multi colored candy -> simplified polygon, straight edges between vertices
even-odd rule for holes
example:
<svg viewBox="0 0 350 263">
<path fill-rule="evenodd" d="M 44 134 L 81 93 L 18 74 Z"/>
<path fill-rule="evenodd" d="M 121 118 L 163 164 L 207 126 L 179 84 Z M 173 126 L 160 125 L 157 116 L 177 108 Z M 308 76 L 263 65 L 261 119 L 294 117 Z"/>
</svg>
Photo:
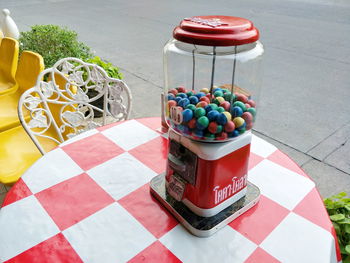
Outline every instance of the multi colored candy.
<svg viewBox="0 0 350 263">
<path fill-rule="evenodd" d="M 213 89 L 204 88 L 197 92 L 192 90 L 188 90 L 184 87 L 178 87 L 169 91 L 166 97 L 167 101 L 165 110 L 167 118 L 174 129 L 192 138 L 198 140 L 219 141 L 239 136 L 252 128 L 256 113 L 256 105 L 255 101 L 243 94 L 237 93 L 233 93 L 227 89 L 213 86 Z"/>
</svg>

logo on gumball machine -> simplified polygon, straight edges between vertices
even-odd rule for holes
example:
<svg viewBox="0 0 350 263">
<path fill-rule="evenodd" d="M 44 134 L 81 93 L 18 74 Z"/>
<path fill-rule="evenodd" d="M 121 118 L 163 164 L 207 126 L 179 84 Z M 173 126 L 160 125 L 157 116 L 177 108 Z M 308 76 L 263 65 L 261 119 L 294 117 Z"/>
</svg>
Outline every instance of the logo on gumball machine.
<svg viewBox="0 0 350 263">
<path fill-rule="evenodd" d="M 247 185 L 247 174 L 239 179 L 236 178 L 238 177 L 233 177 L 232 179 L 232 183 L 220 189 L 220 186 L 215 186 L 213 190 L 214 191 L 215 199 L 215 204 L 217 204 L 225 200 L 229 197 L 233 195 L 234 193 L 238 192 L 242 189 Z"/>
<path fill-rule="evenodd" d="M 183 120 L 182 109 L 181 107 L 177 106 L 172 106 L 170 109 L 170 118 L 173 122 L 173 123 L 177 125 L 181 124 Z"/>
</svg>

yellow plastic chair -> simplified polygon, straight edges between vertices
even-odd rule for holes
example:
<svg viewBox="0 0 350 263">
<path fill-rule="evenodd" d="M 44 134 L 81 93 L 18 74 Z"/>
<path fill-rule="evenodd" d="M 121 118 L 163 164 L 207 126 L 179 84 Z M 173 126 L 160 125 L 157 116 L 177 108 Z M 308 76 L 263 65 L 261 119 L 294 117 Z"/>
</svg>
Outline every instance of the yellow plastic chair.
<svg viewBox="0 0 350 263">
<path fill-rule="evenodd" d="M 44 65 L 43 58 L 39 54 L 29 51 L 24 51 L 21 56 L 19 62 L 18 67 L 15 78 L 17 83 L 18 87 L 15 92 L 0 96 L 0 132 L 2 132 L 20 125 L 17 112 L 17 108 L 19 99 L 22 93 L 28 89 L 34 86 L 37 80 L 38 75 L 44 70 Z"/>
<path fill-rule="evenodd" d="M 19 178 L 41 155 L 36 146 L 28 136 L 19 121 L 17 113 L 17 107 L 20 96 L 26 90 L 34 86 L 40 73 L 44 68 L 43 58 L 38 54 L 28 51 L 22 53 L 19 63 L 16 78 L 19 88 L 13 93 L 6 95 L 0 97 L 0 179 L 0 183 L 10 185 L 16 182 Z M 29 118 L 28 112 L 25 112 L 25 119 Z"/>
<path fill-rule="evenodd" d="M 19 49 L 19 45 L 17 40 L 8 37 L 4 37 L 1 41 L 0 48 L 0 96 L 9 93 L 14 92 L 18 86 L 16 85 L 15 76 L 17 68 Z"/>
</svg>

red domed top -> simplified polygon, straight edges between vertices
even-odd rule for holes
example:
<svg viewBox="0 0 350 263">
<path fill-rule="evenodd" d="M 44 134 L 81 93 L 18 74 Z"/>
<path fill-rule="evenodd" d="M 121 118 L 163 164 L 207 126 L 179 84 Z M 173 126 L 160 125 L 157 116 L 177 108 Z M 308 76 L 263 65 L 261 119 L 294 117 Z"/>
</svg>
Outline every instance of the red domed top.
<svg viewBox="0 0 350 263">
<path fill-rule="evenodd" d="M 193 44 L 211 46 L 233 46 L 246 44 L 254 42 L 259 39 L 259 32 L 257 28 L 255 28 L 252 22 L 244 18 L 227 16 L 195 16 L 197 17 L 186 18 L 182 20 L 179 26 L 174 29 L 173 34 L 174 38 L 180 41 Z"/>
</svg>

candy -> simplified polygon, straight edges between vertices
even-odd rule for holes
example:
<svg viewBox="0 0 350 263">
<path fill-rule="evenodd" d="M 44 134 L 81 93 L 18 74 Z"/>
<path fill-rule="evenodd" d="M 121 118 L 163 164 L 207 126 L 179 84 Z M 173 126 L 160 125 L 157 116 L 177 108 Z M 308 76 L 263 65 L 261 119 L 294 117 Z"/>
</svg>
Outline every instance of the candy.
<svg viewBox="0 0 350 263">
<path fill-rule="evenodd" d="M 246 110 L 251 113 L 254 118 L 256 115 L 256 109 L 252 107 Z"/>
<path fill-rule="evenodd" d="M 173 100 L 176 101 L 178 104 L 179 102 L 182 98 L 183 97 L 177 97 Z"/>
<path fill-rule="evenodd" d="M 189 99 L 185 98 L 181 99 L 178 103 L 178 105 L 184 108 L 188 105 L 190 104 L 190 103 Z"/>
<path fill-rule="evenodd" d="M 206 112 L 204 108 L 199 107 L 199 109 L 198 107 L 195 111 L 195 117 L 197 118 L 201 118 L 199 117 L 205 116 Z"/>
<path fill-rule="evenodd" d="M 208 103 L 204 101 L 201 101 L 197 103 L 196 105 L 197 109 L 199 107 L 205 108 L 208 104 Z"/>
<path fill-rule="evenodd" d="M 183 122 L 186 122 L 190 121 L 193 117 L 193 111 L 190 109 L 186 109 L 182 112 L 183 118 Z"/>
<path fill-rule="evenodd" d="M 250 130 L 252 128 L 253 124 L 253 122 L 249 123 L 247 123 L 246 126 L 246 130 Z"/>
<path fill-rule="evenodd" d="M 188 126 L 190 129 L 194 129 L 196 126 L 196 119 L 194 118 L 192 119 L 188 122 Z"/>
<path fill-rule="evenodd" d="M 178 97 L 185 98 L 187 98 L 187 95 L 184 93 L 179 93 L 175 95 Z"/>
<path fill-rule="evenodd" d="M 202 92 L 206 94 L 209 93 L 209 89 L 208 88 L 204 88 L 200 90 Z"/>
<path fill-rule="evenodd" d="M 214 93 L 214 97 L 223 97 L 224 94 L 223 93 L 221 89 L 217 89 Z"/>
<path fill-rule="evenodd" d="M 234 93 L 233 96 L 231 92 L 226 92 L 224 95 L 224 99 L 227 101 L 231 101 L 232 96 L 233 97 L 233 101 L 237 100 L 236 99 L 236 95 Z"/>
<path fill-rule="evenodd" d="M 216 136 L 217 141 L 218 140 L 226 140 L 228 136 L 229 135 L 225 132 L 222 132 L 220 133 Z"/>
<path fill-rule="evenodd" d="M 245 122 L 243 118 L 239 117 L 235 117 L 233 120 L 234 123 L 236 128 L 238 128 L 245 124 Z"/>
<path fill-rule="evenodd" d="M 171 89 L 170 91 L 169 89 L 169 93 L 172 93 L 174 96 L 179 92 L 175 89 Z"/>
<path fill-rule="evenodd" d="M 174 106 L 178 106 L 177 105 L 176 101 L 172 100 L 171 100 L 167 102 L 166 112 L 166 116 L 169 116 L 170 114 L 170 108 Z"/>
<path fill-rule="evenodd" d="M 219 107 L 215 104 L 210 104 L 206 106 L 205 109 L 207 113 L 208 113 L 213 110 L 215 110 Z"/>
<path fill-rule="evenodd" d="M 218 107 L 217 110 L 219 113 L 222 113 L 226 110 L 222 107 Z"/>
<path fill-rule="evenodd" d="M 239 106 L 242 110 L 243 112 L 246 111 L 246 107 L 244 103 L 240 101 L 235 101 L 237 102 L 234 102 L 232 106 L 235 107 L 235 106 Z"/>
<path fill-rule="evenodd" d="M 242 134 L 247 130 L 244 128 L 239 130 L 238 130 L 240 134 Z"/>
<path fill-rule="evenodd" d="M 186 109 L 191 109 L 189 110 L 195 111 L 196 110 L 196 106 L 192 104 L 188 104 L 186 107 Z"/>
<path fill-rule="evenodd" d="M 236 137 L 240 134 L 238 130 L 234 130 L 234 131 L 228 134 L 230 138 L 231 137 Z"/>
<path fill-rule="evenodd" d="M 177 87 L 178 92 L 182 93 L 186 93 L 186 91 L 185 87 L 181 86 Z"/>
<path fill-rule="evenodd" d="M 175 98 L 174 94 L 170 93 L 167 95 L 167 99 L 170 100 L 174 100 Z"/>
<path fill-rule="evenodd" d="M 218 105 L 221 105 L 219 104 L 225 101 L 225 99 L 224 98 L 220 96 L 221 97 L 217 97 L 214 99 L 214 103 Z"/>
<path fill-rule="evenodd" d="M 227 111 L 229 111 L 230 107 L 230 102 L 226 101 L 225 101 L 221 103 L 220 104 L 221 108 L 222 107 Z"/>
<path fill-rule="evenodd" d="M 224 113 L 220 113 L 216 120 L 218 124 L 224 125 L 229 121 L 231 120 L 231 114 L 228 112 L 222 112 Z"/>
<path fill-rule="evenodd" d="M 215 134 L 213 134 L 209 132 L 204 135 L 204 136 L 207 140 L 211 140 L 215 139 Z"/>
<path fill-rule="evenodd" d="M 248 104 L 250 104 L 250 106 L 255 108 L 256 106 L 256 102 L 252 100 L 248 100 Z"/>
<path fill-rule="evenodd" d="M 206 129 L 208 127 L 209 123 L 209 119 L 205 116 L 201 116 L 201 117 L 197 119 L 196 125 L 197 129 L 202 130 Z"/>
<path fill-rule="evenodd" d="M 202 138 L 204 133 L 203 130 L 195 129 L 193 133 L 195 136 L 195 137 Z"/>
<path fill-rule="evenodd" d="M 211 111 L 207 113 L 207 118 L 208 116 L 209 121 L 216 121 L 216 120 L 220 113 L 216 110 L 211 110 Z"/>
<path fill-rule="evenodd" d="M 212 87 L 212 89 L 214 93 L 219 90 L 220 91 L 221 91 L 223 90 L 219 87 L 215 85 Z"/>
<path fill-rule="evenodd" d="M 219 126 L 216 122 L 210 122 L 208 126 L 208 128 L 209 132 L 214 134 L 222 132 L 223 128 L 220 124 Z"/>
<path fill-rule="evenodd" d="M 248 100 L 247 96 L 246 96 L 242 94 L 237 94 L 236 97 L 237 95 L 237 100 L 243 102 L 243 103 L 247 103 L 248 101 Z"/>
<path fill-rule="evenodd" d="M 209 104 L 210 103 L 210 99 L 208 97 L 204 96 L 200 98 L 200 101 L 204 101 L 208 103 Z"/>
<path fill-rule="evenodd" d="M 195 96 L 190 96 L 189 99 L 191 104 L 197 104 L 199 101 L 199 99 Z"/>
<path fill-rule="evenodd" d="M 186 95 L 189 97 L 194 95 L 194 92 L 192 91 L 188 91 L 190 92 L 186 92 Z"/>
<path fill-rule="evenodd" d="M 200 92 L 194 95 L 199 99 L 204 96 L 205 96 L 205 93 L 204 92 Z"/>
<path fill-rule="evenodd" d="M 224 128 L 225 132 L 229 133 L 235 130 L 235 125 L 233 121 L 229 121 L 225 124 Z"/>
<path fill-rule="evenodd" d="M 243 112 L 242 108 L 238 106 L 234 106 L 231 110 L 231 113 L 234 118 L 236 117 L 240 117 L 242 116 Z"/>
<path fill-rule="evenodd" d="M 244 112 L 241 117 L 244 119 L 247 124 L 253 122 L 253 116 L 250 112 L 246 111 L 248 112 Z"/>
<path fill-rule="evenodd" d="M 252 129 L 256 113 L 255 102 L 243 94 L 239 93 L 232 94 L 231 91 L 223 87 L 213 87 L 211 94 L 208 88 L 204 88 L 199 92 L 192 90 L 186 91 L 185 87 L 178 87 L 169 91 L 166 96 L 167 102 L 165 109 L 167 118 L 170 119 L 173 128 L 179 132 L 194 139 L 211 141 L 226 140 L 240 135 L 248 130 Z"/>
</svg>

